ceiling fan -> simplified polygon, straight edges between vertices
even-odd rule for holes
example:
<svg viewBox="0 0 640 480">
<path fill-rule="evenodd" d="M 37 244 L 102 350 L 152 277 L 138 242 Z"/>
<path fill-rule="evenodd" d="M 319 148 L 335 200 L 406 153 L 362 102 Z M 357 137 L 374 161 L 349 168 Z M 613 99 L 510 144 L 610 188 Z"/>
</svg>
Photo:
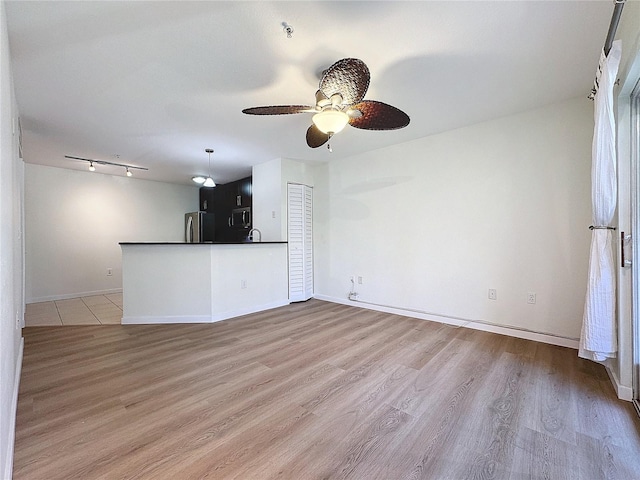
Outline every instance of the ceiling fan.
<svg viewBox="0 0 640 480">
<path fill-rule="evenodd" d="M 336 62 L 323 73 L 316 96 L 316 106 L 298 105 L 268 106 L 247 108 L 241 112 L 253 115 L 276 115 L 306 113 L 313 113 L 312 122 L 306 133 L 306 140 L 309 147 L 316 148 L 328 142 L 334 134 L 339 132 L 348 124 L 357 128 L 369 130 L 392 130 L 402 128 L 408 125 L 410 121 L 408 115 L 396 107 L 375 100 L 363 100 L 370 82 L 370 71 L 362 59 L 346 58 Z"/>
</svg>

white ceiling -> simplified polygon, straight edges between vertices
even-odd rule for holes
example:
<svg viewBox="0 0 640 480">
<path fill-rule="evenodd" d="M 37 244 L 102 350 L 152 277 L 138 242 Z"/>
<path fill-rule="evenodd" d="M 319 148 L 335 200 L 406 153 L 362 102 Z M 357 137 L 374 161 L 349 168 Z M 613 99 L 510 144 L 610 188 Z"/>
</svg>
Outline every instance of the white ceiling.
<svg viewBox="0 0 640 480">
<path fill-rule="evenodd" d="M 325 162 L 567 99 L 589 94 L 614 4 L 609 1 L 423 1 L 315 1 L 311 2 L 185 1 L 140 2 L 136 1 L 6 1 L 6 7 L 14 83 L 23 132 L 25 162 L 86 170 L 87 164 L 63 158 L 70 155 L 147 167 L 149 172 L 135 172 L 136 177 L 189 185 L 192 175 L 207 173 L 208 158 L 204 148 L 213 148 L 212 176 L 220 184 L 248 175 L 252 165 L 281 157 L 313 162 Z M 245 107 L 285 104 L 313 104 L 320 72 L 345 56 L 363 59 L 371 71 L 371 83 L 365 99 L 379 100 L 402 109 L 412 118 L 409 127 L 395 131 L 366 131 L 348 127 L 332 139 L 333 154 L 323 147 L 311 150 L 304 139 L 311 115 L 251 116 L 240 113 Z M 285 21 L 295 29 L 292 38 L 287 38 L 282 25 Z M 122 169 L 99 167 L 100 171 L 122 175 Z"/>
</svg>

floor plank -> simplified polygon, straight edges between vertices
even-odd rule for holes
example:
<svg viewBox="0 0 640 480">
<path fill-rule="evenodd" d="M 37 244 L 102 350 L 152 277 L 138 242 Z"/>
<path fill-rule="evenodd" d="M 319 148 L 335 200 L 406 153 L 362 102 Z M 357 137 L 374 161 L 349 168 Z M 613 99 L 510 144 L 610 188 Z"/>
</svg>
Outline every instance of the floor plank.
<svg viewBox="0 0 640 480">
<path fill-rule="evenodd" d="M 186 325 L 118 325 L 25 327 L 25 346 L 17 412 L 14 479 L 156 479 L 160 478 L 267 479 L 570 479 L 588 480 L 640 478 L 640 423 L 631 405 L 616 399 L 603 367 L 579 358 L 574 350 L 315 300 L 212 324 Z M 62 303 L 60 308 L 73 317 L 75 310 L 110 316 L 119 298 L 96 297 Z M 47 315 L 52 306 L 40 305 L 33 315 Z"/>
</svg>

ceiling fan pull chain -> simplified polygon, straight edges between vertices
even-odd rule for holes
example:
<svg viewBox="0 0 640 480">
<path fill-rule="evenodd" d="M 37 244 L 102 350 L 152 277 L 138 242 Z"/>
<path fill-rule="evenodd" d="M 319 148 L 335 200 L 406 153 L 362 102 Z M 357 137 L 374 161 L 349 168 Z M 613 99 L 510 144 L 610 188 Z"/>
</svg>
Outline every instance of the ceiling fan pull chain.
<svg viewBox="0 0 640 480">
<path fill-rule="evenodd" d="M 327 147 L 330 153 L 334 152 L 333 151 L 331 147 L 330 142 L 332 137 L 332 133 L 330 133 L 328 134 Z"/>
</svg>

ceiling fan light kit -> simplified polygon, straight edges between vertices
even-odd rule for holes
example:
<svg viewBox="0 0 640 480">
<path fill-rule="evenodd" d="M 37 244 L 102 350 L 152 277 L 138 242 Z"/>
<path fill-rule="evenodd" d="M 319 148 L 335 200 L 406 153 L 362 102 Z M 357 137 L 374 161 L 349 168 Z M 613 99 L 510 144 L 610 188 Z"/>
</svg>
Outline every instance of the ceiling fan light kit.
<svg viewBox="0 0 640 480">
<path fill-rule="evenodd" d="M 312 118 L 313 124 L 322 132 L 326 134 L 334 134 L 342 131 L 349 121 L 349 116 L 345 113 L 339 110 L 325 110 L 316 114 Z"/>
<path fill-rule="evenodd" d="M 355 58 L 345 58 L 335 63 L 325 71 L 320 81 L 315 106 L 299 105 L 270 106 L 246 108 L 241 112 L 252 115 L 278 115 L 304 113 L 316 113 L 312 118 L 312 125 L 307 129 L 306 139 L 309 147 L 316 148 L 328 142 L 334 134 L 339 132 L 348 124 L 356 128 L 368 130 L 392 130 L 406 127 L 410 122 L 409 116 L 400 109 L 378 101 L 363 100 L 370 82 L 369 69 L 363 61 Z"/>
</svg>

